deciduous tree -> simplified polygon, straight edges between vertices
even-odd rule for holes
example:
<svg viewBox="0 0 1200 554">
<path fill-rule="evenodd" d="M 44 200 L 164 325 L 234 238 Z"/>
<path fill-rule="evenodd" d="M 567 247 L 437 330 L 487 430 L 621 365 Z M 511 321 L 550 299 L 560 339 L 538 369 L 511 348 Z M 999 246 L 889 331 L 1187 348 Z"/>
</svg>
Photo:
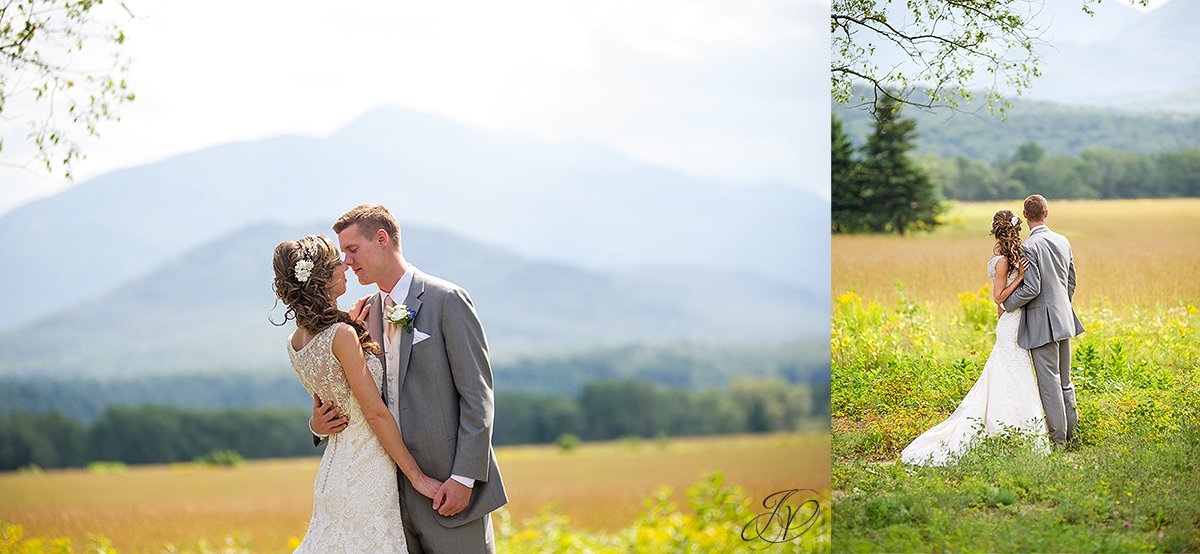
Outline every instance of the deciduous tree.
<svg viewBox="0 0 1200 554">
<path fill-rule="evenodd" d="M 25 166 L 38 161 L 49 173 L 59 169 L 70 179 L 74 164 L 85 156 L 80 141 L 85 136 L 97 135 L 102 124 L 119 120 L 118 106 L 135 98 L 125 79 L 130 57 L 124 52 L 125 35 L 121 26 L 132 17 L 122 2 L 103 4 L 103 0 L 0 0 L 0 122 L 0 158 L 6 165 Z M 27 127 L 25 149 L 4 143 L 5 138 L 21 137 L 21 126 Z"/>
<path fill-rule="evenodd" d="M 832 57 L 831 74 L 834 99 L 842 103 L 863 99 L 876 110 L 884 97 L 900 103 L 932 108 L 938 106 L 958 107 L 976 96 L 972 90 L 983 87 L 988 108 L 1007 107 L 1002 94 L 1006 88 L 1017 94 L 1029 88 L 1034 78 L 1040 75 L 1042 59 L 1037 48 L 1046 42 L 1041 38 L 1045 23 L 1037 17 L 1045 0 L 909 0 L 902 2 L 887 0 L 833 0 L 831 10 Z M 1102 0 L 1082 0 L 1081 9 L 1090 14 L 1093 6 Z M 861 95 L 852 87 L 857 83 L 866 84 L 869 91 Z M 1149 0 L 1129 0 L 1131 4 L 1147 5 Z"/>
</svg>

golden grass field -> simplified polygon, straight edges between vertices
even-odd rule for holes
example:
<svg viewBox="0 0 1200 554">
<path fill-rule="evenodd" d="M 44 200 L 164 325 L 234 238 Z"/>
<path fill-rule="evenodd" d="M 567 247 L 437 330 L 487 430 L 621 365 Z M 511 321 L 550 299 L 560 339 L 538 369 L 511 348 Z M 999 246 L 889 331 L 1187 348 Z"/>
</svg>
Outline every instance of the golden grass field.
<svg viewBox="0 0 1200 554">
<path fill-rule="evenodd" d="M 319 461 L 315 458 L 253 461 L 233 469 L 201 469 L 191 464 L 130 467 L 125 473 L 103 474 L 74 470 L 0 474 L 0 520 L 24 526 L 27 537 L 70 537 L 76 545 L 85 545 L 88 532 L 107 536 L 120 552 L 160 552 L 165 544 L 195 545 L 202 538 L 213 546 L 235 532 L 251 536 L 256 551 L 285 551 L 289 537 L 303 536 L 312 505 L 312 483 Z M 627 526 L 642 512 L 642 501 L 662 485 L 672 487 L 679 506 L 687 506 L 683 491 L 709 472 L 722 471 L 728 484 L 742 486 L 756 503 L 782 489 L 807 488 L 828 492 L 830 481 L 830 439 L 827 432 L 815 433 L 673 439 L 661 444 L 655 441 L 586 443 L 567 455 L 552 446 L 500 447 L 496 452 L 510 498 L 507 508 L 517 526 L 553 501 L 577 528 L 612 530 Z"/>
<path fill-rule="evenodd" d="M 1200 199 L 1060 201 L 1050 200 L 1047 225 L 1071 240 L 1079 279 L 1074 304 L 1083 310 L 1103 298 L 1116 305 L 1152 307 L 1163 302 L 1200 301 L 1200 203 Z M 948 223 L 934 232 L 903 237 L 891 235 L 834 235 L 832 243 L 832 280 L 834 297 L 851 289 L 866 299 L 892 303 L 896 298 L 895 283 L 902 282 L 909 300 L 940 306 L 959 303 L 957 294 L 991 285 L 985 270 L 995 241 L 989 235 L 993 213 L 1006 208 L 1020 215 L 1021 201 L 955 203 L 945 217 Z M 1022 221 L 1023 235 L 1028 235 L 1028 225 Z"/>
</svg>

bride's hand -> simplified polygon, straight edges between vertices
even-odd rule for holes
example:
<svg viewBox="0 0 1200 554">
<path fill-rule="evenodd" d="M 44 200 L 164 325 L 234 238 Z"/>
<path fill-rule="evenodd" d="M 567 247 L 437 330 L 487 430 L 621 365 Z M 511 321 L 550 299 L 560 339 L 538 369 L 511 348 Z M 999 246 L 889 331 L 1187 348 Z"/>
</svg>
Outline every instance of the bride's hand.
<svg viewBox="0 0 1200 554">
<path fill-rule="evenodd" d="M 1018 276 L 1022 278 L 1028 266 L 1029 262 L 1028 258 L 1022 257 L 1018 265 Z"/>
<path fill-rule="evenodd" d="M 412 481 L 413 486 L 421 494 L 432 500 L 443 483 L 422 473 L 417 479 Z"/>
<path fill-rule="evenodd" d="M 364 325 L 371 306 L 367 303 L 370 297 L 369 295 L 357 300 L 348 313 L 349 317 L 361 325 Z"/>
</svg>

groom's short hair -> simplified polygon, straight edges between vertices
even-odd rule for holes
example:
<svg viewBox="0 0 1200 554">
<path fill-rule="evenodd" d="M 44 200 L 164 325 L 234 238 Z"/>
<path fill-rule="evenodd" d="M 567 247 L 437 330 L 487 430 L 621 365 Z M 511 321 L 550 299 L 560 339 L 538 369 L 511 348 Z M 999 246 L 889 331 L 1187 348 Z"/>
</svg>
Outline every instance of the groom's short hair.
<svg viewBox="0 0 1200 554">
<path fill-rule="evenodd" d="M 1035 194 L 1029 196 L 1025 199 L 1023 209 L 1027 218 L 1036 221 L 1043 221 L 1047 210 L 1047 201 L 1042 195 Z"/>
<path fill-rule="evenodd" d="M 360 233 L 365 237 L 371 238 L 375 232 L 381 229 L 387 232 L 394 248 L 400 248 L 400 228 L 396 220 L 384 206 L 377 204 L 364 204 L 355 207 L 341 216 L 333 226 L 334 232 L 339 234 L 351 225 L 356 225 Z"/>
</svg>

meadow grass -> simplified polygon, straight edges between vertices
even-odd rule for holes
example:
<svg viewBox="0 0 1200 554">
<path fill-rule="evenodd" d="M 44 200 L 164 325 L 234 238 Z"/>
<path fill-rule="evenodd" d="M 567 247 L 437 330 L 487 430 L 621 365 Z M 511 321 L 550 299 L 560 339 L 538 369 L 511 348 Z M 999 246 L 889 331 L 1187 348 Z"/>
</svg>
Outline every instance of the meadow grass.
<svg viewBox="0 0 1200 554">
<path fill-rule="evenodd" d="M 497 535 L 512 552 L 573 551 L 572 545 L 587 545 L 595 551 L 621 551 L 630 540 L 659 545 L 668 540 L 725 541 L 713 544 L 742 544 L 732 529 L 750 520 L 765 497 L 783 489 L 814 489 L 822 495 L 822 527 L 787 546 L 794 552 L 828 550 L 829 434 L 822 433 L 757 435 L 585 443 L 568 454 L 553 446 L 500 447 L 496 452 L 511 501 L 496 522 Z M 82 469 L 0 474 L 0 521 L 22 526 L 25 537 L 66 538 L 78 546 L 86 545 L 90 534 L 103 535 L 119 552 L 162 552 L 169 544 L 187 550 L 199 544 L 218 545 L 229 543 L 248 552 L 286 552 L 305 531 L 312 505 L 312 481 L 318 467 L 316 458 L 249 461 L 235 468 L 204 468 L 191 464 L 132 466 L 123 472 L 95 473 Z M 724 492 L 717 492 L 707 478 L 718 471 L 723 477 Z M 690 504 L 689 488 L 706 498 L 699 511 Z M 710 513 L 713 503 L 722 505 L 724 523 Z M 736 490 L 736 510 L 710 497 L 728 500 Z M 643 521 L 651 508 L 662 515 L 653 522 Z"/>
<path fill-rule="evenodd" d="M 1083 309 L 1102 299 L 1114 305 L 1150 307 L 1186 300 L 1200 305 L 1200 199 L 1166 199 L 1082 201 L 1051 201 L 1047 225 L 1068 237 L 1073 248 L 1079 283 L 1075 304 Z M 903 283 L 911 300 L 943 307 L 957 305 L 956 293 L 976 290 L 989 283 L 985 267 L 992 254 L 993 240 L 989 235 L 993 213 L 1006 208 L 1020 215 L 1021 201 L 958 203 L 944 217 L 947 224 L 931 234 L 918 234 L 905 237 L 873 235 L 835 235 L 832 240 L 832 281 L 835 294 L 850 290 L 869 300 L 891 300 L 896 282 Z M 1022 223 L 1023 233 L 1028 233 L 1028 224 Z"/>
<path fill-rule="evenodd" d="M 1080 274 L 1076 308 L 1087 331 L 1072 342 L 1074 357 L 1072 367 L 1080 417 L 1078 445 L 1068 451 L 1041 455 L 1018 437 L 990 437 L 955 465 L 944 468 L 919 468 L 896 462 L 901 450 L 918 435 L 950 414 L 977 379 L 994 343 L 995 310 L 984 270 L 990 243 L 963 229 L 949 228 L 927 237 L 835 237 L 832 361 L 834 544 L 838 551 L 931 552 L 951 551 L 1056 552 L 1200 551 L 1200 320 L 1194 275 L 1200 254 L 1193 246 L 1200 235 L 1200 204 L 1193 200 L 1052 203 L 1050 225 L 1071 237 Z M 997 204 L 958 205 L 949 215 L 950 221 L 988 221 Z M 869 243 L 889 260 L 875 260 L 862 247 Z"/>
</svg>

